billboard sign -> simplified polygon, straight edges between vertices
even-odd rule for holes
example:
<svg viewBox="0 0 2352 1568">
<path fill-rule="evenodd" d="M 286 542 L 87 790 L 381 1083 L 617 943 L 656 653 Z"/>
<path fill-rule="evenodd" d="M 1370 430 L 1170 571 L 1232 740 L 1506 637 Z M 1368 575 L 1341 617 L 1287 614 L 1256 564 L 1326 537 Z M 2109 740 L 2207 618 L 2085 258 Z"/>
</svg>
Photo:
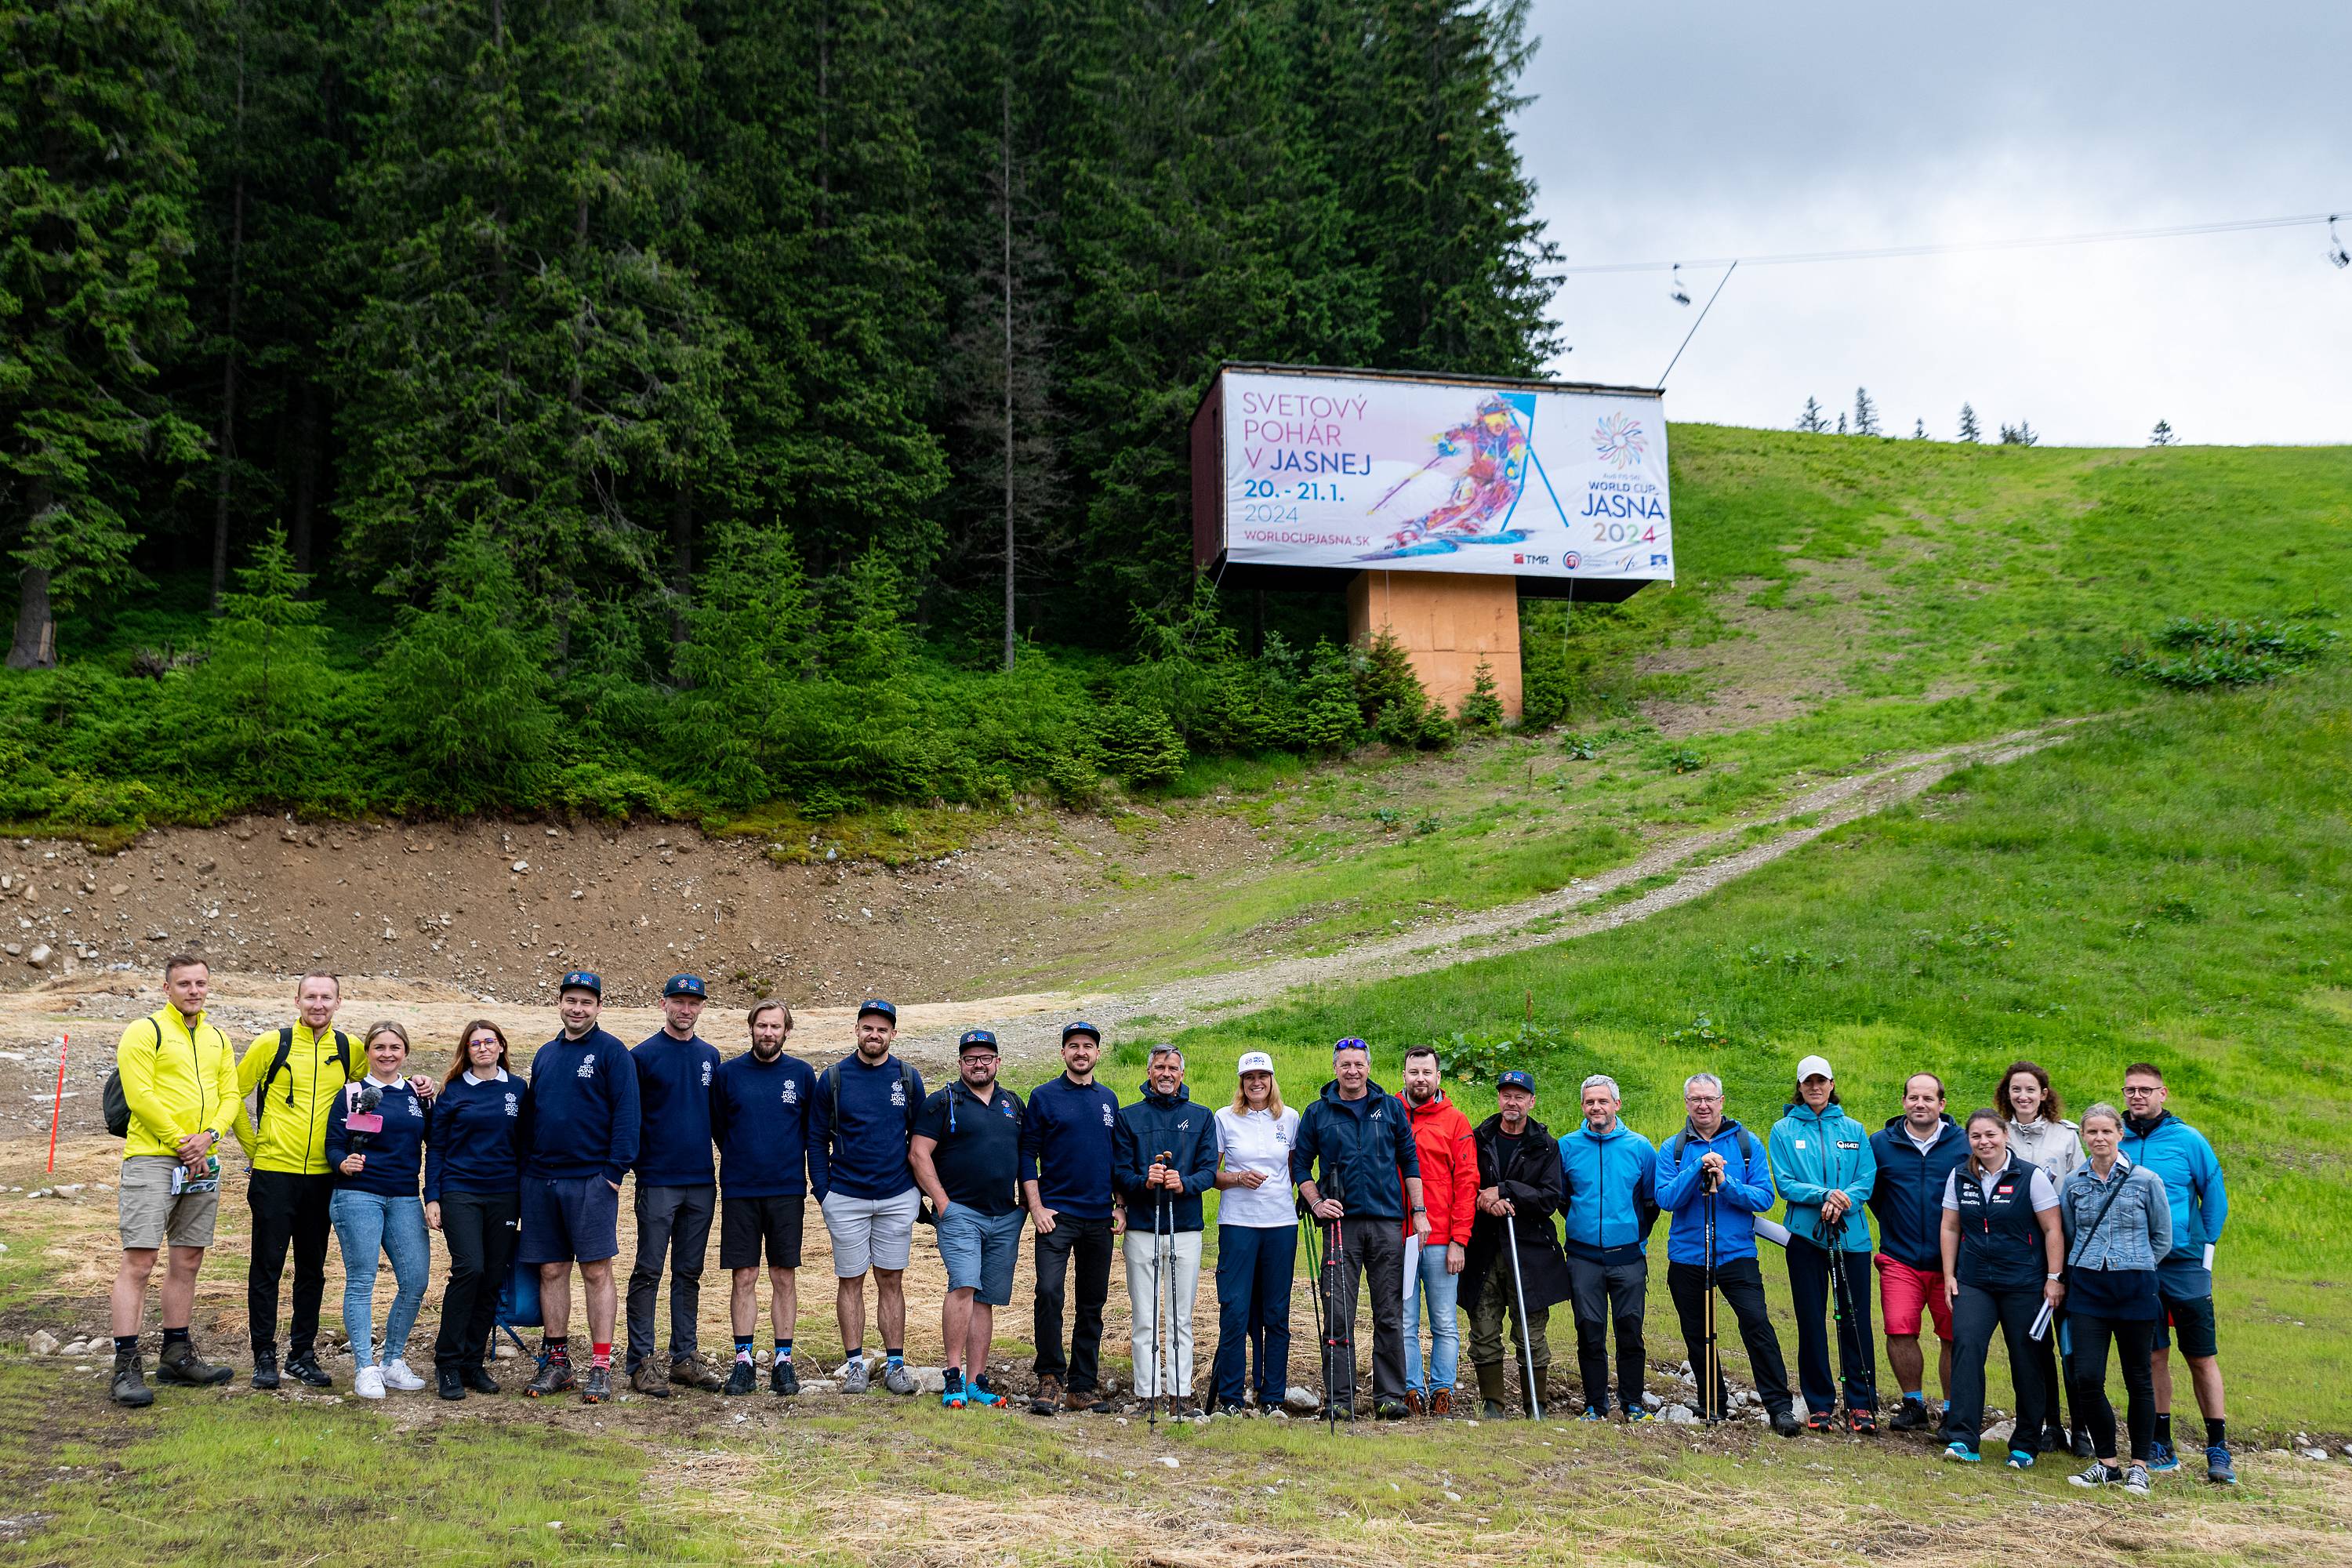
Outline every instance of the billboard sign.
<svg viewBox="0 0 2352 1568">
<path fill-rule="evenodd" d="M 1659 395 L 1637 389 L 1571 388 L 1543 383 L 1227 367 L 1201 414 L 1213 422 L 1222 495 L 1214 539 L 1199 542 L 1231 565 L 1475 574 L 1537 579 L 1601 579 L 1632 585 L 1675 576 L 1664 426 Z M 1210 457 L 1209 428 L 1196 429 L 1195 465 Z"/>
</svg>

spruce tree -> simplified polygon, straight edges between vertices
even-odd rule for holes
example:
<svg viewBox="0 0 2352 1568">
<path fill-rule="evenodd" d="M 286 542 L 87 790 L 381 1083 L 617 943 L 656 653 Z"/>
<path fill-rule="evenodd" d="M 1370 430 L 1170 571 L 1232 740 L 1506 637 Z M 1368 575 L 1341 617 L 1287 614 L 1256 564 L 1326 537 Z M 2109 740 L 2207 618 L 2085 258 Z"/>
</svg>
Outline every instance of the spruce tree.
<svg viewBox="0 0 2352 1568">
<path fill-rule="evenodd" d="M 1795 426 L 1796 430 L 1811 433 L 1821 433 L 1828 429 L 1828 422 L 1824 412 L 1815 397 L 1809 395 Z"/>
<path fill-rule="evenodd" d="M 1928 437 L 1924 423 L 1924 417 L 1915 418 L 1915 431 L 1912 438 L 1916 440 L 1926 441 Z"/>
<path fill-rule="evenodd" d="M 1974 445 L 1981 440 L 1981 433 L 1978 418 L 1970 405 L 1964 402 L 1959 412 L 1958 423 L 1958 440 Z"/>
<path fill-rule="evenodd" d="M 269 786 L 282 787 L 286 768 L 299 765 L 315 752 L 322 736 L 323 700 L 329 684 L 320 605 L 303 599 L 307 580 L 295 567 L 282 531 L 274 529 L 257 543 L 250 563 L 237 574 L 241 588 L 222 595 L 220 624 L 213 635 L 211 656 L 195 672 L 206 729 L 216 739 L 219 764 Z"/>
<path fill-rule="evenodd" d="M 2152 447 L 2163 447 L 2176 444 L 2179 439 L 2168 421 L 2160 417 L 2152 429 L 2148 443 Z"/>
<path fill-rule="evenodd" d="M 1877 436 L 1882 434 L 1876 405 L 1864 387 L 1858 387 L 1855 395 L 1854 410 L 1854 433 L 1861 436 Z"/>
<path fill-rule="evenodd" d="M 196 129 L 186 83 L 194 51 L 183 8 L 165 0 L 110 0 L 13 11 L 0 63 L 0 545 L 16 566 L 18 602 L 7 667 L 19 669 L 57 664 L 56 614 L 133 582 L 131 554 L 140 531 L 124 511 L 144 458 L 173 467 L 199 458 L 202 431 L 156 395 L 158 370 L 187 331 L 186 258 L 192 246 L 193 141 Z"/>
</svg>

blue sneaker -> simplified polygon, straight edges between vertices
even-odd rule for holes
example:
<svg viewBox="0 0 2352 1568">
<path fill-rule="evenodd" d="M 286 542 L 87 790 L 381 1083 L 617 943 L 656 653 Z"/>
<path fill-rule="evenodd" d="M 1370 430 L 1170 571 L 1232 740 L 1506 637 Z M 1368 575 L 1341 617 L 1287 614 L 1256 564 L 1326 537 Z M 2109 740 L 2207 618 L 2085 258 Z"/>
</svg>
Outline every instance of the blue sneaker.
<svg viewBox="0 0 2352 1568">
<path fill-rule="evenodd" d="M 1605 1415 L 1594 1406 L 1587 1405 L 1578 1419 L 1583 1422 L 1605 1422 Z"/>
<path fill-rule="evenodd" d="M 2033 1468 L 2037 1456 L 2032 1452 L 2011 1448 L 2006 1465 L 2007 1469 L 2024 1470 Z"/>
<path fill-rule="evenodd" d="M 1625 1407 L 1625 1420 L 1629 1423 L 1647 1421 L 1655 1418 L 1653 1412 L 1644 1405 L 1637 1404 Z"/>
<path fill-rule="evenodd" d="M 970 1405 L 982 1407 L 998 1405 L 1003 1403 L 1004 1397 L 975 1383 L 967 1386 L 964 1392 Z"/>
<path fill-rule="evenodd" d="M 2180 1461 L 2171 1443 L 2164 1440 L 2157 1440 L 2151 1444 L 2151 1455 L 2147 1467 L 2154 1472 L 2171 1472 L 2179 1469 Z"/>
<path fill-rule="evenodd" d="M 1969 1464 L 1980 1463 L 1980 1455 L 1962 1442 L 1953 1440 L 1943 1451 L 1942 1457 L 1948 1461 Z"/>
<path fill-rule="evenodd" d="M 2234 1469 L 2231 1455 L 2226 1445 L 2212 1445 L 2206 1448 L 2209 1481 L 2218 1485 L 2231 1486 L 2238 1484 L 2238 1477 Z"/>
</svg>

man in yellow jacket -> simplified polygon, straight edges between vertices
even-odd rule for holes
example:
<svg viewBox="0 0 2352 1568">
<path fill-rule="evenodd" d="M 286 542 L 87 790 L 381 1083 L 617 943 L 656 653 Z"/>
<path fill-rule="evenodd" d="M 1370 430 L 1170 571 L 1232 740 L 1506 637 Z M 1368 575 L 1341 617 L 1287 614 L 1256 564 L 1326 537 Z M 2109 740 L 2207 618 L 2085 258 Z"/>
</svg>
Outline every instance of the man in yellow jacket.
<svg viewBox="0 0 2352 1568">
<path fill-rule="evenodd" d="M 189 1334 L 194 1289 L 205 1249 L 213 1239 L 218 1202 L 219 1163 L 215 1150 L 242 1115 L 235 1058 L 226 1036 L 205 1016 L 210 974 L 204 960 L 183 953 L 165 961 L 166 1005 L 126 1026 L 118 1047 L 117 1068 L 131 1115 L 119 1187 L 119 1219 L 122 1256 L 110 1300 L 116 1353 L 110 1394 L 116 1402 L 135 1407 L 152 1404 L 138 1347 L 147 1285 L 160 1252 L 169 1245 L 169 1264 L 160 1293 L 163 1340 L 158 1377 L 163 1383 L 203 1385 L 226 1382 L 233 1372 L 198 1359 Z"/>
<path fill-rule="evenodd" d="M 365 1075 L 368 1064 L 362 1041 L 332 1027 L 341 999 L 337 976 L 315 971 L 298 982 L 298 1022 L 255 1036 L 237 1065 L 238 1100 L 257 1095 L 252 1127 L 240 1113 L 232 1127 L 254 1166 L 247 1191 L 253 1227 L 247 1297 L 254 1388 L 275 1389 L 281 1384 L 277 1352 L 279 1287 L 290 1246 L 294 1277 L 285 1374 L 312 1388 L 331 1385 L 315 1356 L 334 1178 L 325 1157 L 325 1134 L 330 1113 L 345 1084 Z"/>
</svg>

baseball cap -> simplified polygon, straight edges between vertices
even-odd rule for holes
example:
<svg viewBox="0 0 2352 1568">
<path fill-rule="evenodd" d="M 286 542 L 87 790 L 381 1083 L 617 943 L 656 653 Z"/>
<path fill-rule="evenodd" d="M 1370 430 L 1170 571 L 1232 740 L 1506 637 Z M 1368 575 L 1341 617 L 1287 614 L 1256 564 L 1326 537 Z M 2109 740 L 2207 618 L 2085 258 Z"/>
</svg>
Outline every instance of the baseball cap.
<svg viewBox="0 0 2352 1568">
<path fill-rule="evenodd" d="M 1828 1060 L 1820 1055 L 1809 1055 L 1801 1060 L 1797 1068 L 1797 1079 L 1800 1083 L 1815 1076 L 1834 1080 L 1834 1075 Z"/>
<path fill-rule="evenodd" d="M 979 1047 L 985 1047 L 991 1053 L 1002 1054 L 996 1037 L 989 1030 L 982 1028 L 974 1028 L 965 1032 L 959 1037 L 958 1046 L 960 1053 Z"/>
<path fill-rule="evenodd" d="M 1536 1091 L 1536 1084 L 1530 1073 L 1521 1069 L 1507 1069 L 1500 1074 L 1496 1081 L 1497 1090 L 1506 1088 L 1517 1088 L 1524 1089 L 1532 1094 Z"/>
<path fill-rule="evenodd" d="M 1100 1029 L 1090 1022 L 1080 1020 L 1066 1024 L 1061 1032 L 1061 1040 L 1066 1043 L 1075 1035 L 1084 1034 L 1092 1037 L 1097 1045 L 1101 1044 L 1102 1037 Z"/>
<path fill-rule="evenodd" d="M 567 972 L 564 975 L 558 990 L 584 989 L 595 994 L 601 999 L 601 978 L 595 972 L 583 971 Z"/>
<path fill-rule="evenodd" d="M 1255 1071 L 1274 1072 L 1274 1065 L 1270 1055 L 1263 1051 L 1249 1051 L 1240 1057 L 1237 1067 L 1237 1077 Z"/>
<path fill-rule="evenodd" d="M 678 973 L 672 976 L 666 982 L 663 991 L 664 997 L 688 996 L 698 998 L 707 998 L 707 992 L 703 981 L 698 976 L 688 973 Z"/>
<path fill-rule="evenodd" d="M 881 1015 L 896 1025 L 898 1016 L 895 1005 L 887 1000 L 870 998 L 862 1002 L 857 1009 L 857 1016 L 861 1018 L 869 1014 Z"/>
</svg>

